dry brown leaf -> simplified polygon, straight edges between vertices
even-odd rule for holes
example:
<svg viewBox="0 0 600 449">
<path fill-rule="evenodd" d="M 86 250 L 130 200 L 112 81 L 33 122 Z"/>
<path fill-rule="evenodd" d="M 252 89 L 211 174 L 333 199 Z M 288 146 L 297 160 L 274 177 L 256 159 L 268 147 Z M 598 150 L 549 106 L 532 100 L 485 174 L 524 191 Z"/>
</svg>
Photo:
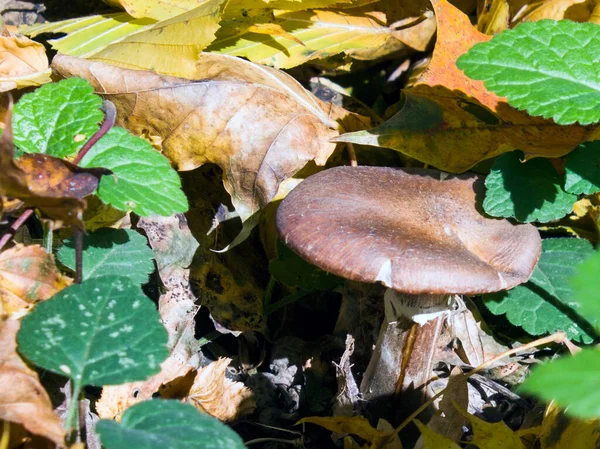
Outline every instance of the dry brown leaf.
<svg viewBox="0 0 600 449">
<path fill-rule="evenodd" d="M 232 381 L 225 376 L 226 370 L 232 359 L 221 358 L 202 368 L 198 372 L 189 393 L 187 401 L 200 410 L 223 421 L 231 421 L 241 416 L 252 413 L 256 407 L 251 390 L 245 387 L 243 383 Z"/>
<path fill-rule="evenodd" d="M 16 352 L 16 335 L 21 324 L 15 320 L 0 320 L 0 384 L 5 388 L 0 388 L 0 419 L 21 424 L 29 431 L 35 434 L 40 435 L 52 441 L 60 447 L 65 447 L 64 443 L 65 431 L 61 426 L 60 419 L 53 413 L 50 398 L 42 386 L 36 373 L 26 365 Z"/>
<path fill-rule="evenodd" d="M 584 22 L 589 20 L 596 3 L 596 0 L 545 0 L 529 3 L 520 13 L 517 19 L 519 19 L 514 21 L 513 26 L 521 22 L 528 21 L 536 21 L 544 19 L 548 19 L 559 20 L 566 19 L 580 22 Z"/>
<path fill-rule="evenodd" d="M 51 81 L 48 59 L 43 45 L 17 33 L 15 28 L 4 26 L 0 33 L 0 92 L 4 92 L 9 90 L 31 86 L 37 86 Z"/>
<path fill-rule="evenodd" d="M 101 175 L 112 173 L 105 169 L 84 169 L 61 159 L 42 154 L 25 154 L 17 161 L 13 160 L 14 152 L 14 146 L 12 135 L 11 112 L 6 115 L 5 129 L 0 138 L 0 195 L 11 198 L 21 199 L 27 206 L 39 208 L 43 215 L 55 221 L 52 226 L 57 229 L 61 225 L 74 225 L 82 230 L 81 216 L 86 204 L 82 198 L 96 191 Z"/>
<path fill-rule="evenodd" d="M 0 304 L 8 316 L 22 316 L 37 303 L 51 297 L 59 291 L 71 284 L 71 279 L 61 274 L 55 265 L 54 256 L 47 253 L 40 245 L 25 246 L 18 244 L 16 246 L 0 253 Z"/>
<path fill-rule="evenodd" d="M 319 165 L 323 165 L 336 147 L 329 139 L 339 134 L 339 122 L 343 122 L 345 130 L 365 128 L 367 119 L 356 116 L 334 105 L 323 103 L 306 90 L 293 78 L 282 72 L 229 56 L 204 53 L 197 64 L 194 81 L 159 75 L 151 72 L 134 71 L 66 56 L 57 56 L 53 62 L 53 69 L 64 77 L 77 76 L 85 78 L 94 86 L 96 92 L 111 100 L 117 108 L 120 124 L 138 135 L 158 136 L 164 154 L 172 160 L 179 170 L 191 170 L 209 162 L 216 163 L 223 169 L 224 183 L 242 220 L 248 219 L 273 199 L 282 181 L 292 176 L 312 159 Z"/>
</svg>

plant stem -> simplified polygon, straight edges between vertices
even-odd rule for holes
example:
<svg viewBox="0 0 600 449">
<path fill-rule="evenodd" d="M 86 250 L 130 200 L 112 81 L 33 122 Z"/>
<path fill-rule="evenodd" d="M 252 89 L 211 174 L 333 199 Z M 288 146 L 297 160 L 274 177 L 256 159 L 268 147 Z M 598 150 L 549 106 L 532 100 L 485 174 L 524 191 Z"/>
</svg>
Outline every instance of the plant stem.
<svg viewBox="0 0 600 449">
<path fill-rule="evenodd" d="M 9 445 L 10 437 L 10 423 L 7 419 L 3 421 L 2 436 L 0 440 L 0 449 L 8 449 Z"/>
<path fill-rule="evenodd" d="M 53 231 L 47 222 L 43 222 L 43 245 L 47 253 L 50 254 L 52 253 L 53 245 Z"/>
<path fill-rule="evenodd" d="M 69 432 L 69 441 L 75 436 L 74 434 L 78 427 L 79 396 L 80 396 L 82 388 L 81 384 L 71 379 L 71 383 L 72 387 L 67 413 L 65 420 L 65 427 Z"/>
<path fill-rule="evenodd" d="M 26 209 L 21 215 L 20 217 L 16 219 L 10 227 L 8 231 L 0 238 L 0 251 L 6 245 L 15 234 L 18 230 L 27 220 L 33 213 L 35 209 Z"/>
<path fill-rule="evenodd" d="M 113 103 L 108 100 L 104 100 L 103 103 L 102 108 L 105 113 L 105 119 L 102 125 L 98 131 L 89 139 L 81 149 L 73 161 L 73 164 L 78 165 L 78 164 L 92 147 L 96 144 L 101 137 L 102 137 L 114 126 L 116 118 L 116 109 Z"/>
<path fill-rule="evenodd" d="M 82 259 L 83 253 L 83 231 L 74 228 L 75 256 L 75 284 L 82 284 L 82 275 L 83 263 Z"/>
</svg>

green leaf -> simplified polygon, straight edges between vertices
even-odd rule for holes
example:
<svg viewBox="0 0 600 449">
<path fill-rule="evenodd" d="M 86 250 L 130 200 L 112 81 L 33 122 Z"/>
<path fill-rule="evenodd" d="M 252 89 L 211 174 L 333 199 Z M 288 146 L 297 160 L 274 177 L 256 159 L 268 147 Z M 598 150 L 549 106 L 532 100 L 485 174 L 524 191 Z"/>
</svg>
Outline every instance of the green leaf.
<svg viewBox="0 0 600 449">
<path fill-rule="evenodd" d="M 13 118 L 13 132 L 15 145 L 25 153 L 42 153 L 61 158 L 74 155 L 99 128 L 99 123 L 105 118 L 100 108 L 102 104 L 102 98 L 96 95 L 88 82 L 80 78 L 69 78 L 56 83 L 44 85 L 32 93 L 24 95 L 14 107 Z"/>
<path fill-rule="evenodd" d="M 600 26 L 592 23 L 577 23 L 565 20 L 560 21 L 543 20 L 535 22 L 526 22 L 497 35 L 488 42 L 476 44 L 457 60 L 457 66 L 473 79 L 483 80 L 487 89 L 507 98 L 510 104 L 531 114 L 551 118 L 558 124 L 571 124 L 577 122 L 586 125 L 600 121 Z"/>
<path fill-rule="evenodd" d="M 551 163 L 547 159 L 536 158 L 526 162 L 521 162 L 522 152 L 511 152 L 498 157 L 485 183 L 487 190 L 483 206 L 486 213 L 495 217 L 512 217 L 522 222 L 530 222 L 535 221 L 546 222 L 560 218 L 571 212 L 574 202 L 578 199 L 575 195 L 565 192 L 562 188 L 565 179 L 557 174 Z"/>
<path fill-rule="evenodd" d="M 74 380 L 75 386 L 88 385 L 103 386 L 143 380 L 160 371 L 160 364 L 168 355 L 166 331 L 160 322 L 160 317 L 153 303 L 142 292 L 139 286 L 133 283 L 127 277 L 105 276 L 90 279 L 62 290 L 49 300 L 39 303 L 31 313 L 23 318 L 18 337 L 19 351 L 37 366 L 67 376 Z"/>
<path fill-rule="evenodd" d="M 591 194 L 600 191 L 600 141 L 591 141 L 580 145 L 568 155 L 565 167 L 566 176 L 565 179 L 565 190 L 570 193 L 577 194 Z"/>
<path fill-rule="evenodd" d="M 596 349 L 585 349 L 574 356 L 568 356 L 535 368 L 532 373 L 520 388 L 521 391 L 536 395 L 547 400 L 555 400 L 561 407 L 569 407 L 568 412 L 581 418 L 598 418 L 600 414 L 600 378 L 598 374 L 600 370 L 600 352 Z"/>
<path fill-rule="evenodd" d="M 324 271 L 305 261 L 297 255 L 282 243 L 278 241 L 277 251 L 278 257 L 269 263 L 269 271 L 277 280 L 290 287 L 298 287 L 304 290 L 310 291 L 319 290 L 330 290 L 345 282 L 339 277 Z"/>
<path fill-rule="evenodd" d="M 83 250 L 83 279 L 108 275 L 120 276 L 126 273 L 129 279 L 135 283 L 143 284 L 147 282 L 150 273 L 154 270 L 153 251 L 148 247 L 146 238 L 132 230 L 122 229 L 102 228 L 85 236 Z M 67 239 L 57 253 L 59 261 L 75 272 L 75 246 L 74 239 Z"/>
<path fill-rule="evenodd" d="M 545 239 L 542 243 L 543 248 L 541 257 L 529 281 L 508 291 L 484 295 L 485 304 L 491 312 L 497 315 L 504 314 L 512 324 L 519 326 L 532 335 L 539 335 L 564 330 L 570 339 L 588 343 L 596 336 L 592 327 L 578 314 L 579 308 L 574 299 L 569 280 L 575 273 L 578 265 L 592 256 L 594 252 L 591 244 L 585 240 L 567 238 Z"/>
<path fill-rule="evenodd" d="M 100 437 L 102 445 L 107 449 L 194 449 L 198 448 L 207 449 L 246 449 L 240 437 L 230 428 L 215 418 L 201 413 L 191 405 L 172 400 L 149 400 L 137 404 L 125 410 L 120 423 L 110 420 L 102 420 L 98 422 L 95 429 Z"/>
<path fill-rule="evenodd" d="M 581 306 L 581 315 L 591 322 L 596 324 L 598 330 L 600 323 L 600 290 L 598 287 L 598 280 L 600 277 L 600 253 L 596 252 L 594 255 L 578 265 L 575 275 L 571 278 L 570 283 L 574 293 L 574 300 Z"/>
<path fill-rule="evenodd" d="M 187 199 L 181 189 L 181 182 L 177 173 L 171 166 L 168 159 L 155 149 L 144 139 L 134 136 L 124 129 L 116 127 L 112 129 L 95 144 L 78 165 L 86 168 L 95 167 L 102 167 L 112 170 L 113 176 L 102 176 L 97 195 L 105 202 L 120 210 L 130 210 L 141 216 L 148 216 L 153 214 L 166 216 L 187 211 L 188 207 Z"/>
</svg>

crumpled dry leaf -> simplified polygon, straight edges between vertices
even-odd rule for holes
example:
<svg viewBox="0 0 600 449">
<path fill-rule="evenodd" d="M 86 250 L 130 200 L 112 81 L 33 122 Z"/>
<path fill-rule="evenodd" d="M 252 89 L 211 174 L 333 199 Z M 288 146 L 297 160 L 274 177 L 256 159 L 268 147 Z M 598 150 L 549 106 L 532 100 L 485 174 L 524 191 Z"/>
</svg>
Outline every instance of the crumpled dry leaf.
<svg viewBox="0 0 600 449">
<path fill-rule="evenodd" d="M 252 413 L 256 406 L 252 393 L 243 383 L 230 380 L 225 375 L 226 370 L 232 359 L 227 358 L 220 358 L 199 370 L 186 400 L 200 410 L 223 421 L 232 421 L 241 416 Z"/>
<path fill-rule="evenodd" d="M 511 25 L 514 26 L 520 22 L 531 21 L 536 21 L 544 19 L 548 19 L 559 20 L 566 19 L 579 22 L 585 22 L 589 20 L 592 12 L 596 4 L 596 0 L 545 0 L 543 1 L 534 1 L 523 7 L 518 16 Z"/>
<path fill-rule="evenodd" d="M 36 373 L 26 365 L 16 352 L 16 335 L 21 324 L 15 320 L 0 320 L 0 385 L 5 387 L 0 389 L 0 420 L 5 420 L 21 424 L 30 432 L 44 437 L 52 441 L 60 447 L 65 447 L 64 440 L 66 433 L 61 426 L 60 419 L 53 413 L 50 398 L 42 386 Z"/>
<path fill-rule="evenodd" d="M 111 99 L 117 108 L 119 124 L 139 135 L 159 136 L 164 154 L 171 159 L 179 170 L 191 170 L 209 162 L 217 163 L 223 170 L 225 187 L 231 195 L 233 204 L 242 219 L 247 220 L 274 198 L 282 181 L 292 176 L 312 160 L 322 166 L 336 147 L 328 139 L 339 134 L 338 123 L 343 121 L 345 130 L 364 128 L 368 120 L 330 104 L 323 103 L 307 91 L 293 78 L 282 72 L 229 56 L 205 53 L 198 62 L 194 76 L 195 81 L 163 76 L 150 72 L 133 71 L 66 56 L 57 56 L 53 62 L 53 69 L 64 77 L 77 76 L 85 78 L 93 85 L 97 93 Z"/>
<path fill-rule="evenodd" d="M 38 245 L 24 246 L 18 243 L 16 246 L 0 253 L 0 304 L 6 315 L 13 317 L 20 317 L 27 313 L 36 303 L 48 299 L 61 290 L 71 284 L 71 279 L 61 274 L 55 264 L 54 256 L 48 253 Z"/>
<path fill-rule="evenodd" d="M 101 168 L 85 169 L 57 158 L 43 154 L 26 154 L 22 156 L 17 161 L 13 160 L 14 152 L 11 124 L 11 116 L 10 111 L 7 115 L 4 131 L 0 137 L 0 195 L 11 198 L 17 198 L 23 201 L 27 206 L 39 208 L 44 216 L 55 221 L 52 226 L 57 229 L 61 225 L 73 225 L 83 230 L 81 215 L 86 206 L 86 202 L 82 198 L 94 192 L 98 186 L 101 176 L 112 172 Z"/>
<path fill-rule="evenodd" d="M 510 6 L 507 0 L 485 0 L 481 2 L 478 8 L 480 13 L 478 14 L 477 29 L 481 32 L 487 35 L 492 35 L 508 29 L 510 17 Z"/>
<path fill-rule="evenodd" d="M 0 32 L 0 92 L 5 92 L 13 89 L 40 85 L 51 82 L 48 59 L 43 45 L 28 38 L 22 35 L 18 34 L 15 27 L 4 26 Z"/>
</svg>

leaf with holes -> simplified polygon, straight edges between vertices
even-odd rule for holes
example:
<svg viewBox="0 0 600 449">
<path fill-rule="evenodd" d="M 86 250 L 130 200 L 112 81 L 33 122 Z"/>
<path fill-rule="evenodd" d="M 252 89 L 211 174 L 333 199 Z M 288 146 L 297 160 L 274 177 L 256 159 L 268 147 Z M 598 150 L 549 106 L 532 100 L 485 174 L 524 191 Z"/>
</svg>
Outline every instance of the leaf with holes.
<svg viewBox="0 0 600 449">
<path fill-rule="evenodd" d="M 25 153 L 42 153 L 61 158 L 74 155 L 99 128 L 99 124 L 105 116 L 100 109 L 103 100 L 94 93 L 93 89 L 88 82 L 78 77 L 43 86 L 32 93 L 24 95 L 14 107 L 13 118 L 13 124 L 14 144 Z"/>
<path fill-rule="evenodd" d="M 119 276 L 126 273 L 133 282 L 143 284 L 147 282 L 149 274 L 154 270 L 153 251 L 148 247 L 146 239 L 138 233 L 129 229 L 120 229 L 104 228 L 88 234 L 84 237 L 83 256 L 83 279 L 109 275 Z M 76 255 L 74 239 L 67 239 L 57 254 L 58 260 L 75 272 L 75 263 Z"/>
<path fill-rule="evenodd" d="M 573 296 L 573 292 L 568 281 L 575 273 L 579 264 L 591 257 L 595 253 L 589 241 L 569 238 L 544 239 L 541 258 L 529 281 L 510 290 L 486 295 L 483 298 L 488 309 L 496 315 L 505 314 L 508 320 L 533 335 L 541 335 L 563 330 L 570 339 L 587 343 L 591 342 L 596 336 L 592 326 L 582 317 L 577 314 L 581 311 Z"/>
<path fill-rule="evenodd" d="M 187 211 L 188 205 L 185 195 L 181 189 L 181 182 L 179 176 L 172 168 L 167 158 L 157 151 L 145 140 L 130 134 L 123 128 L 113 128 L 95 144 L 80 162 L 81 167 L 102 167 L 110 169 L 114 176 L 106 176 L 101 179 L 97 195 L 105 202 L 121 210 L 130 210 L 141 216 L 148 216 L 153 214 L 166 216 Z"/>
<path fill-rule="evenodd" d="M 240 437 L 231 429 L 216 419 L 197 411 L 193 406 L 173 400 L 151 400 L 134 405 L 125 411 L 119 424 L 112 420 L 100 420 L 96 426 L 96 431 L 99 435 L 103 446 L 109 449 L 129 449 L 133 447 L 148 449 L 187 449 L 197 447 L 205 449 L 246 449 Z"/>
<path fill-rule="evenodd" d="M 62 290 L 52 298 L 39 304 L 30 314 L 24 317 L 18 336 L 19 351 L 33 363 L 42 368 L 70 377 L 74 382 L 74 391 L 85 385 L 101 386 L 143 380 L 159 371 L 161 362 L 168 356 L 166 331 L 160 321 L 155 306 L 142 292 L 140 288 L 126 277 L 106 276 L 90 279 Z"/>
</svg>

